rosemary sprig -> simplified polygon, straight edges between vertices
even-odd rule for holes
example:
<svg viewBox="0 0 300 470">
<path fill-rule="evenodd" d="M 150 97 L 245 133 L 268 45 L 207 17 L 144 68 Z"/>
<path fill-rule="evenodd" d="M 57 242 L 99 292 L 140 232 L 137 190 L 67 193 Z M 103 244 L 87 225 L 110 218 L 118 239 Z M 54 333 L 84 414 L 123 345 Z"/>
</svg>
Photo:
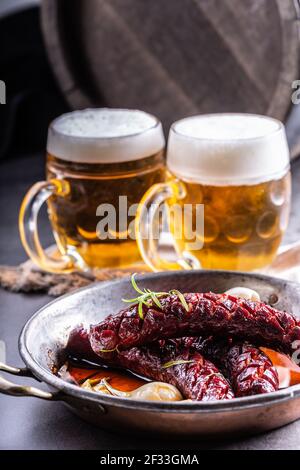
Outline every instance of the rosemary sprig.
<svg viewBox="0 0 300 470">
<path fill-rule="evenodd" d="M 117 351 L 117 347 L 116 347 L 112 349 L 100 349 L 99 352 L 104 353 L 108 353 L 112 352 Z"/>
<path fill-rule="evenodd" d="M 188 313 L 189 311 L 189 307 L 185 299 L 183 294 L 180 291 L 176 290 L 171 290 L 170 293 L 171 294 L 177 295 L 179 298 L 183 306 L 186 310 Z"/>
<path fill-rule="evenodd" d="M 179 360 L 175 361 L 170 361 L 162 365 L 162 369 L 166 369 L 174 366 L 184 364 L 193 363 L 196 361 L 192 360 Z"/>
<path fill-rule="evenodd" d="M 136 282 L 135 277 L 137 274 L 138 273 L 133 273 L 131 277 L 131 282 L 134 289 L 139 293 L 143 295 L 144 295 L 145 291 L 144 293 L 138 286 Z"/>
<path fill-rule="evenodd" d="M 138 292 L 140 295 L 135 298 L 129 299 L 122 299 L 122 301 L 129 303 L 134 303 L 138 305 L 138 312 L 139 316 L 142 320 L 144 319 L 143 310 L 143 305 L 149 306 L 149 301 L 152 301 L 151 300 L 155 303 L 158 308 L 162 308 L 162 306 L 157 296 L 161 296 L 168 295 L 168 292 L 152 292 L 151 290 L 147 289 L 141 290 L 138 286 L 136 282 L 135 277 L 138 273 L 134 273 L 131 277 L 131 281 L 132 285 L 136 292 Z"/>
<path fill-rule="evenodd" d="M 118 348 L 118 344 L 115 348 L 111 349 L 102 349 L 98 350 L 99 352 L 104 353 L 108 353 L 115 352 L 115 351 L 119 354 L 120 352 Z"/>
<path fill-rule="evenodd" d="M 127 299 L 122 299 L 122 301 L 129 303 L 133 303 L 138 305 L 138 315 L 143 321 L 144 317 L 143 310 L 143 305 L 149 306 L 151 300 L 158 308 L 162 309 L 163 308 L 159 298 L 160 297 L 175 294 L 173 295 L 177 295 L 181 303 L 187 312 L 189 311 L 189 307 L 183 295 L 180 291 L 176 290 L 172 290 L 168 292 L 154 292 L 148 289 L 141 290 L 138 286 L 136 282 L 135 277 L 138 273 L 134 273 L 131 277 L 131 282 L 134 289 L 140 295 L 135 298 Z"/>
<path fill-rule="evenodd" d="M 153 302 L 161 309 L 162 309 L 162 306 L 157 296 L 157 294 L 156 294 L 150 290 L 149 289 L 145 289 L 149 294 L 150 295 Z"/>
</svg>

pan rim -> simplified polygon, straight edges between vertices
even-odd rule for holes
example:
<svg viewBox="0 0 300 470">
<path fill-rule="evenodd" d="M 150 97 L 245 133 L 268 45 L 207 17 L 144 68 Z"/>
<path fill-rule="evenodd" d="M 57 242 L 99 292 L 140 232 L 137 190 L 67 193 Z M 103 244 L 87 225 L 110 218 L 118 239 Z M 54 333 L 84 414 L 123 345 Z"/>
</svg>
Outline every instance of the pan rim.
<svg viewBox="0 0 300 470">
<path fill-rule="evenodd" d="M 72 397 L 101 405 L 121 408 L 132 409 L 139 411 L 148 411 L 162 413 L 200 413 L 233 412 L 270 405 L 276 405 L 283 402 L 292 400 L 300 396 L 300 384 L 295 385 L 274 392 L 247 397 L 234 398 L 233 400 L 205 402 L 154 402 L 117 397 L 113 397 L 97 394 L 91 391 L 82 389 L 77 385 L 70 384 L 55 375 L 40 365 L 32 356 L 27 346 L 27 337 L 36 318 L 51 306 L 58 303 L 63 300 L 79 293 L 105 287 L 124 283 L 128 278 L 124 278 L 111 281 L 96 282 L 60 297 L 51 301 L 36 311 L 26 323 L 23 328 L 20 335 L 18 344 L 21 357 L 34 376 L 51 387 L 65 394 L 66 399 Z M 294 282 L 262 274 L 233 271 L 211 270 L 194 270 L 192 271 L 179 271 L 150 273 L 145 275 L 141 275 L 143 280 L 152 279 L 158 277 L 167 277 L 171 274 L 176 276 L 176 273 L 182 275 L 198 275 L 202 276 L 208 274 L 220 276 L 224 275 L 239 276 L 244 276 L 255 279 L 259 278 L 274 283 L 282 284 L 282 283 L 299 288 L 298 284 Z"/>
</svg>

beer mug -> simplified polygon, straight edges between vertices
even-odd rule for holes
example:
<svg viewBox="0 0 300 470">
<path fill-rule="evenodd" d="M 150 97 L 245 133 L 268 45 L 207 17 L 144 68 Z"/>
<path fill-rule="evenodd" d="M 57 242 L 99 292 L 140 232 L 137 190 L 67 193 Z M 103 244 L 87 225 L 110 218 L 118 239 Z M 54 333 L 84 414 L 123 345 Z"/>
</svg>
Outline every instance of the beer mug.
<svg viewBox="0 0 300 470">
<path fill-rule="evenodd" d="M 102 267 L 127 265 L 141 260 L 135 239 L 134 222 L 136 208 L 142 196 L 149 187 L 164 180 L 165 171 L 164 154 L 165 142 L 161 123 L 154 116 L 138 110 L 108 109 L 87 109 L 66 114 L 53 121 L 49 128 L 47 146 L 46 181 L 36 183 L 25 196 L 20 210 L 19 225 L 22 243 L 30 258 L 44 270 L 52 272 L 70 272 L 74 270 L 85 270 L 91 267 Z M 48 213 L 59 254 L 58 258 L 50 255 L 42 247 L 38 233 L 38 217 L 40 209 L 45 201 L 48 205 Z M 106 212 L 112 217 L 105 221 Z"/>
<path fill-rule="evenodd" d="M 143 258 L 152 270 L 201 268 L 210 269 L 241 270 L 247 271 L 263 268 L 272 262 L 275 256 L 288 222 L 291 190 L 289 153 L 284 125 L 277 120 L 264 116 L 245 114 L 211 114 L 191 117 L 175 122 L 170 129 L 167 151 L 167 167 L 169 175 L 165 183 L 156 184 L 146 192 L 139 207 L 136 222 L 137 241 Z M 159 241 L 160 219 L 157 215 L 163 204 L 166 208 L 168 225 L 176 253 L 177 260 L 168 260 L 161 255 Z"/>
</svg>

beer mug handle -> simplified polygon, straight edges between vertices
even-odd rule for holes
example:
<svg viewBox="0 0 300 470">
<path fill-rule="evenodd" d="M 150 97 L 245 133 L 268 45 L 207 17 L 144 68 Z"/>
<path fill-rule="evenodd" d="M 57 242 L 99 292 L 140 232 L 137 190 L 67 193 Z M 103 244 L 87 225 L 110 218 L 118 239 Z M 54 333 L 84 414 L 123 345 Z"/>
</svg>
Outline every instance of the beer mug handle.
<svg viewBox="0 0 300 470">
<path fill-rule="evenodd" d="M 159 236 L 162 231 L 161 226 L 161 218 L 157 216 L 162 204 L 167 203 L 172 204 L 186 196 L 185 187 L 183 183 L 177 180 L 153 185 L 145 194 L 141 200 L 138 207 L 135 222 L 135 231 L 136 239 L 139 249 L 141 255 L 146 264 L 154 271 L 173 270 L 185 270 L 198 269 L 201 267 L 199 261 L 193 256 L 189 252 L 181 251 L 174 239 L 174 247 L 176 254 L 176 260 L 173 262 L 162 257 L 159 248 Z M 172 236 L 169 229 L 170 236 Z"/>
<path fill-rule="evenodd" d="M 41 207 L 51 196 L 55 195 L 64 196 L 67 191 L 67 183 L 60 180 L 53 180 L 48 182 L 46 181 L 38 182 L 32 186 L 25 196 L 22 202 L 19 215 L 19 230 L 22 243 L 28 255 L 34 263 L 44 270 L 55 273 L 67 273 L 75 270 L 74 262 L 67 254 L 63 253 L 63 249 L 58 245 L 60 256 L 56 259 L 49 256 L 43 248 L 40 242 L 38 230 L 38 218 Z"/>
</svg>

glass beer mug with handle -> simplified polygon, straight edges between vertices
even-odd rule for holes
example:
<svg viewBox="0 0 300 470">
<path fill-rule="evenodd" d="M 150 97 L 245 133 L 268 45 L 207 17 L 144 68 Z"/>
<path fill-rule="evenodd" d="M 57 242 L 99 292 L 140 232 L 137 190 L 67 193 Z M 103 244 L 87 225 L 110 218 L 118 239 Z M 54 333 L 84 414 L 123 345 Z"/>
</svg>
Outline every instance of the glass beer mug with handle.
<svg viewBox="0 0 300 470">
<path fill-rule="evenodd" d="M 70 272 L 76 270 L 85 270 L 91 267 L 102 267 L 128 265 L 141 260 L 135 239 L 134 228 L 135 209 L 145 191 L 154 184 L 165 180 L 164 146 L 165 142 L 161 124 L 155 117 L 142 111 L 132 110 L 99 108 L 83 110 L 66 114 L 53 121 L 49 128 L 47 146 L 47 181 L 36 183 L 25 196 L 20 210 L 19 225 L 22 243 L 31 259 L 44 270 L 52 272 Z M 38 232 L 38 217 L 41 206 L 47 201 L 48 205 L 48 212 L 59 256 L 49 256 L 40 243 Z M 108 212 L 112 219 L 104 219 Z"/>
<path fill-rule="evenodd" d="M 246 270 L 260 269 L 269 265 L 275 256 L 288 222 L 291 190 L 289 154 L 284 125 L 280 121 L 264 116 L 245 114 L 212 114 L 191 117 L 175 122 L 170 129 L 167 152 L 167 166 L 169 177 L 165 183 L 156 184 L 146 192 L 139 206 L 136 221 L 136 235 L 142 257 L 153 270 L 203 268 L 207 269 Z M 177 259 L 171 262 L 162 257 L 159 244 L 160 217 L 157 215 L 162 205 L 166 208 L 169 231 L 173 239 Z"/>
</svg>

